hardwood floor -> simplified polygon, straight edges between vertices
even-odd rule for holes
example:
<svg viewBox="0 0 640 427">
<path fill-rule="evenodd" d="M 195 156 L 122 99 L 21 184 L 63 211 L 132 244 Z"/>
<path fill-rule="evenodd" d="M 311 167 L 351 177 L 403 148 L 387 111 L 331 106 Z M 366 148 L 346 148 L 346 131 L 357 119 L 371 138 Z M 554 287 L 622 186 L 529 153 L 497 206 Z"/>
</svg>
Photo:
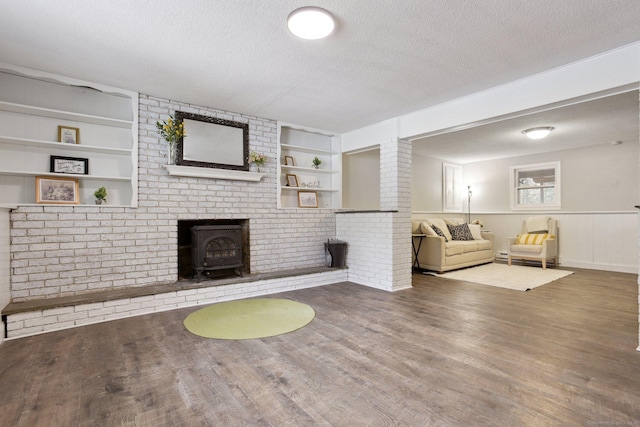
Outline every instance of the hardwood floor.
<svg viewBox="0 0 640 427">
<path fill-rule="evenodd" d="M 575 269 L 577 273 L 531 291 L 522 292 L 414 274 L 414 288 L 392 293 L 346 283 L 273 295 L 311 304 L 318 314 L 310 325 L 293 333 L 266 339 L 239 341 L 222 341 L 199 338 L 186 331 L 181 321 L 196 308 L 182 309 L 8 341 L 0 345 L 0 426 L 305 426 L 309 425 L 354 426 L 557 426 L 640 425 L 640 355 L 638 351 L 638 300 L 636 275 Z"/>
</svg>

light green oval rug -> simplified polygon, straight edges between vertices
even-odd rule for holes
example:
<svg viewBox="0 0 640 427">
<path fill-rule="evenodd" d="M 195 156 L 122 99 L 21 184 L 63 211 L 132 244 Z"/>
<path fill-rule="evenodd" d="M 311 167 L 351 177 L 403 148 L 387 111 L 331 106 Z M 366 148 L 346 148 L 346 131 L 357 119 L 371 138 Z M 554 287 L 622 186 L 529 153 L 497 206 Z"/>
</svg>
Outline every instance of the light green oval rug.
<svg viewBox="0 0 640 427">
<path fill-rule="evenodd" d="M 251 339 L 269 337 L 291 332 L 301 328 L 310 323 L 315 318 L 315 311 L 309 305 L 285 299 L 259 298 L 240 300 L 218 303 L 199 310 L 188 315 L 183 323 L 186 328 L 195 335 L 210 338 L 233 340 Z"/>
</svg>

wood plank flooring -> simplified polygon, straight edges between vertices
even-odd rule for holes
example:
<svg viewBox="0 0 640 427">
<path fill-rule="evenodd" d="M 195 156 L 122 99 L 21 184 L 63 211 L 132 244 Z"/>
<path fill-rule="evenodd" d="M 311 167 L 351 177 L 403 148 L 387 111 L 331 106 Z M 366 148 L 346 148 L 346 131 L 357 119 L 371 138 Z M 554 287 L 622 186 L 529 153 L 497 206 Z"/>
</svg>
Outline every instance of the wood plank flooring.
<svg viewBox="0 0 640 427">
<path fill-rule="evenodd" d="M 274 295 L 310 304 L 318 314 L 310 325 L 293 333 L 266 339 L 239 341 L 209 340 L 188 333 L 181 321 L 197 307 L 153 314 L 5 342 L 0 347 L 0 426 L 448 426 L 559 426 L 640 425 L 640 355 L 638 351 L 638 300 L 636 275 L 575 269 L 577 273 L 531 291 L 522 292 L 414 274 L 414 288 L 390 293 L 348 283 L 344 283 Z"/>
</svg>

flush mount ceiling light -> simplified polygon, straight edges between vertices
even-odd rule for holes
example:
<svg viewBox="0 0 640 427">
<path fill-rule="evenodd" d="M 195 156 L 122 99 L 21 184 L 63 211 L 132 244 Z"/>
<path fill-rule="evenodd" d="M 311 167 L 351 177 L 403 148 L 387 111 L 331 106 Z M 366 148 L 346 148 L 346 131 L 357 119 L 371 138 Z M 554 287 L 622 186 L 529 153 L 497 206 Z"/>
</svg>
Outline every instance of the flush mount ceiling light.
<svg viewBox="0 0 640 427">
<path fill-rule="evenodd" d="M 550 134 L 550 132 L 555 128 L 551 127 L 536 127 L 538 128 L 533 128 L 524 130 L 522 133 L 524 134 L 529 138 L 533 140 L 536 140 L 544 138 Z"/>
<path fill-rule="evenodd" d="M 300 38 L 310 40 L 316 40 L 324 38 L 330 35 L 333 31 L 335 27 L 335 23 L 332 15 L 326 10 L 321 8 L 308 6 L 297 9 L 290 13 L 287 19 L 288 28 L 291 33 Z"/>
</svg>

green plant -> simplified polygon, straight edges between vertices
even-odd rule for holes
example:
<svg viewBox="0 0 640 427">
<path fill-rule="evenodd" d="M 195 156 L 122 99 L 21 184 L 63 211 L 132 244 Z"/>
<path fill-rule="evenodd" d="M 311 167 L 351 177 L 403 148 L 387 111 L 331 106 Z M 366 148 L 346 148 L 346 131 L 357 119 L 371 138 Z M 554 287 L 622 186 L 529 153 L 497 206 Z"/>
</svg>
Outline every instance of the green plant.
<svg viewBox="0 0 640 427">
<path fill-rule="evenodd" d="M 186 135 L 183 122 L 177 122 L 174 115 L 170 115 L 166 121 L 157 121 L 156 126 L 160 134 L 170 146 L 174 147 L 178 140 Z"/>
<path fill-rule="evenodd" d="M 105 187 L 100 187 L 94 192 L 94 196 L 99 200 L 103 200 L 106 201 L 107 193 L 107 191 Z"/>
<path fill-rule="evenodd" d="M 314 167 L 318 168 L 322 162 L 316 155 L 313 160 L 312 162 L 314 166 Z"/>
</svg>

